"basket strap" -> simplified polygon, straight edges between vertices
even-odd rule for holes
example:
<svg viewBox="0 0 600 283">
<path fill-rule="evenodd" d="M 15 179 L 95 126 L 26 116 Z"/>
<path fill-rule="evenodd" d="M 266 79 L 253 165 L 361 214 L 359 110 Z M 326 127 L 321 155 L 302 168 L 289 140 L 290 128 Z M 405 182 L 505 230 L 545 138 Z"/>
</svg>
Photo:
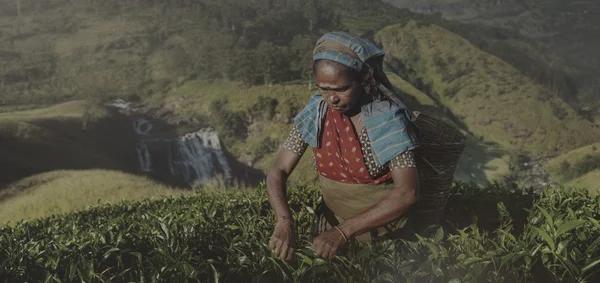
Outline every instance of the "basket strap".
<svg viewBox="0 0 600 283">
<path fill-rule="evenodd" d="M 428 161 L 428 160 L 421 156 L 420 158 L 431 167 L 437 175 L 441 175 L 445 173 L 444 172 L 439 170 Z"/>
</svg>

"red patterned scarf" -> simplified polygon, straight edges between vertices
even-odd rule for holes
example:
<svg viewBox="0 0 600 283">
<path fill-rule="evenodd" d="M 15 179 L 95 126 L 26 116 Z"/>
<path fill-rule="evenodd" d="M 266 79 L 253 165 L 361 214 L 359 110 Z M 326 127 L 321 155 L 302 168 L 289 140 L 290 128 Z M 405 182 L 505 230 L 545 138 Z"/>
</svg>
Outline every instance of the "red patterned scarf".
<svg viewBox="0 0 600 283">
<path fill-rule="evenodd" d="M 390 172 L 378 178 L 373 179 L 368 172 L 359 141 L 357 133 L 349 117 L 328 108 L 325 119 L 325 123 L 322 135 L 321 148 L 313 148 L 318 173 L 329 179 L 345 183 L 354 184 L 379 184 L 390 180 L 391 176 Z"/>
</svg>

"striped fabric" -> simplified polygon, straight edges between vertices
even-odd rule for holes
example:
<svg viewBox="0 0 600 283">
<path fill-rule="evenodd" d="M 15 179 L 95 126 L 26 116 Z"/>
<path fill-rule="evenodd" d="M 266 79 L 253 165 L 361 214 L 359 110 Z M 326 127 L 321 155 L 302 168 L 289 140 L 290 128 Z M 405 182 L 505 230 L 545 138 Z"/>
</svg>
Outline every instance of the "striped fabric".
<svg viewBox="0 0 600 283">
<path fill-rule="evenodd" d="M 331 32 L 324 35 L 318 40 L 313 53 L 313 60 L 318 60 L 323 59 L 335 61 L 357 70 L 361 69 L 363 62 L 374 57 L 383 56 L 384 52 L 373 44 L 361 38 L 345 32 Z M 355 54 L 347 54 L 340 48 L 330 48 L 336 44 L 348 48 Z M 321 46 L 325 46 L 322 49 Z"/>
<path fill-rule="evenodd" d="M 400 107 L 388 101 L 375 100 L 374 102 L 362 106 L 361 113 L 364 124 L 368 135 L 377 165 L 382 166 L 386 164 L 394 158 L 408 150 L 414 149 L 420 145 L 418 138 L 418 130 L 412 119 L 412 115 L 407 108 Z M 301 134 L 301 138 L 310 146 L 314 148 L 320 148 L 325 115 L 327 110 L 327 105 L 320 94 L 315 94 L 306 105 L 294 119 L 294 122 Z"/>
<path fill-rule="evenodd" d="M 308 103 L 294 119 L 294 123 L 300 131 L 302 139 L 310 146 L 314 148 L 320 148 L 321 140 L 319 135 L 320 135 L 323 124 L 323 120 L 325 116 L 327 107 L 326 102 L 322 98 L 320 94 L 315 94 Z"/>
<path fill-rule="evenodd" d="M 374 100 L 375 101 L 362 107 L 361 112 L 365 128 L 366 128 L 371 145 L 374 152 L 374 157 L 378 165 L 384 165 L 395 157 L 409 150 L 415 149 L 421 145 L 418 136 L 418 129 L 415 123 L 416 119 L 408 108 L 399 106 L 389 101 Z"/>
</svg>

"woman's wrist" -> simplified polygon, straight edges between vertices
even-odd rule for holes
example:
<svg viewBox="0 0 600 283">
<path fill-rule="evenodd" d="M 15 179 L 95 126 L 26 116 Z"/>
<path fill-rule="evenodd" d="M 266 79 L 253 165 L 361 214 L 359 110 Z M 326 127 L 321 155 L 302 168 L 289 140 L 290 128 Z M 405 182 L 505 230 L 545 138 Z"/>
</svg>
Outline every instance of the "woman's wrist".
<svg viewBox="0 0 600 283">
<path fill-rule="evenodd" d="M 351 238 L 356 232 L 358 230 L 355 224 L 350 221 L 344 221 L 344 222 L 337 225 L 337 228 L 344 234 L 347 239 Z"/>
<path fill-rule="evenodd" d="M 279 214 L 276 214 L 275 216 L 275 220 L 276 222 L 289 221 L 293 221 L 293 217 L 292 217 L 291 213 L 283 213 Z"/>
</svg>

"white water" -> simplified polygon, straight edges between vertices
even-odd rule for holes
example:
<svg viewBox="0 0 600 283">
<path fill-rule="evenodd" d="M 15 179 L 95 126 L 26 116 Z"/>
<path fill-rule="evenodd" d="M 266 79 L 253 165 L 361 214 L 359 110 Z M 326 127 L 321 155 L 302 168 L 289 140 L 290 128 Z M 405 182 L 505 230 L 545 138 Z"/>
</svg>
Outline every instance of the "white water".
<svg viewBox="0 0 600 283">
<path fill-rule="evenodd" d="M 178 181 L 190 184 L 197 182 L 203 184 L 211 181 L 220 175 L 226 180 L 232 180 L 233 177 L 231 168 L 227 159 L 221 148 L 219 139 L 215 131 L 211 129 L 202 129 L 174 139 L 153 138 L 151 133 L 152 127 L 152 123 L 144 119 L 139 119 L 134 122 L 134 131 L 141 139 L 136 148 L 139 168 L 140 172 L 152 172 L 157 173 L 156 168 L 163 168 Z M 153 164 L 154 161 L 161 158 L 152 158 L 159 155 L 163 156 L 166 164 Z"/>
<path fill-rule="evenodd" d="M 147 173 L 152 172 L 150 154 L 148 147 L 145 143 L 138 143 L 136 147 L 136 151 L 138 158 L 138 167 L 141 173 L 142 172 Z"/>
</svg>

